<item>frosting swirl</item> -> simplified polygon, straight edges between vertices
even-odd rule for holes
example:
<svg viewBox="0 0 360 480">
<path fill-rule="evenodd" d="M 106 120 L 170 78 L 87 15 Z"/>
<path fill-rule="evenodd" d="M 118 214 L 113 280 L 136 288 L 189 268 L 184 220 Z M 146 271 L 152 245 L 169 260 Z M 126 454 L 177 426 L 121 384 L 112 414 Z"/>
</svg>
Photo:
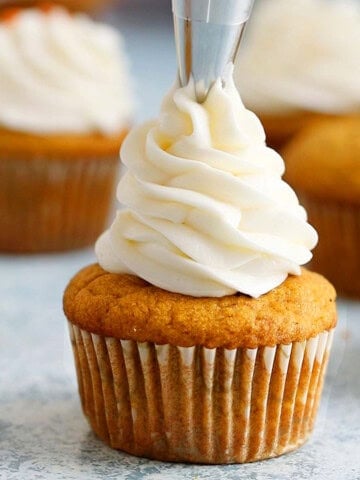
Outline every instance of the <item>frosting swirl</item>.
<svg viewBox="0 0 360 480">
<path fill-rule="evenodd" d="M 299 205 L 295 192 L 280 178 L 285 168 L 282 159 L 275 151 L 265 146 L 265 135 L 258 118 L 244 107 L 230 76 L 223 85 L 220 79 L 213 85 L 204 104 L 197 104 L 192 81 L 186 88 L 174 88 L 165 99 L 158 120 L 133 129 L 123 144 L 121 157 L 128 169 L 118 186 L 118 200 L 127 207 L 119 212 L 110 229 L 101 236 L 96 245 L 96 251 L 100 265 L 110 272 L 126 272 L 135 274 L 155 285 L 169 291 L 196 296 L 222 296 L 240 292 L 256 297 L 269 291 L 284 281 L 289 273 L 300 274 L 300 266 L 311 259 L 310 249 L 318 242 L 316 232 L 306 221 L 306 211 Z"/>
<path fill-rule="evenodd" d="M 328 114 L 339 114 L 360 111 L 360 11 L 359 2 L 352 0 L 263 0 L 259 5 L 249 26 L 242 50 L 237 63 L 236 79 L 245 105 L 259 113 L 270 114 L 292 113 L 298 111 L 310 111 Z"/>
<path fill-rule="evenodd" d="M 0 22 L 0 127 L 31 133 L 47 134 L 100 132 L 106 135 L 116 134 L 127 125 L 132 113 L 133 103 L 128 78 L 127 67 L 122 48 L 121 39 L 113 28 L 94 22 L 84 15 L 71 15 L 61 8 L 55 7 L 46 12 L 39 9 L 30 9 L 20 10 L 13 18 Z"/>
</svg>

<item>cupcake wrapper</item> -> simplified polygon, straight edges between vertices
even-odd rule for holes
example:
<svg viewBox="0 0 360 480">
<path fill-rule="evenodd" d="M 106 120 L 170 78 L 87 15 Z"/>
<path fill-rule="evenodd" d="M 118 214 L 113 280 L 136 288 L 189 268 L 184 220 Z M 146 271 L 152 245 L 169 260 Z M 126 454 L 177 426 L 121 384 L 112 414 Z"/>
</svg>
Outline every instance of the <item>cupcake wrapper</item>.
<svg viewBox="0 0 360 480">
<path fill-rule="evenodd" d="M 48 158 L 12 159 L 0 158 L 0 250 L 10 252 L 31 252 L 63 250 L 82 247 L 93 243 L 106 226 L 116 183 L 119 163 L 118 155 L 107 158 Z"/>
<path fill-rule="evenodd" d="M 319 401 L 333 333 L 326 331 L 308 341 L 255 349 L 240 348 L 233 350 L 193 347 L 187 348 L 107 338 L 86 332 L 73 324 L 69 324 L 83 409 L 97 435 L 111 446 L 135 455 L 169 461 L 180 461 L 202 463 L 243 463 L 280 455 L 294 449 L 304 443 L 312 429 Z"/>
<path fill-rule="evenodd" d="M 309 221 L 315 227 L 319 234 L 319 243 L 314 252 L 314 256 L 309 268 L 321 273 L 329 279 L 335 286 L 339 292 L 345 293 L 351 295 L 360 296 L 360 251 L 359 247 L 360 231 L 360 205 L 343 204 L 338 202 L 323 201 L 302 196 L 301 200 L 309 215 Z"/>
</svg>

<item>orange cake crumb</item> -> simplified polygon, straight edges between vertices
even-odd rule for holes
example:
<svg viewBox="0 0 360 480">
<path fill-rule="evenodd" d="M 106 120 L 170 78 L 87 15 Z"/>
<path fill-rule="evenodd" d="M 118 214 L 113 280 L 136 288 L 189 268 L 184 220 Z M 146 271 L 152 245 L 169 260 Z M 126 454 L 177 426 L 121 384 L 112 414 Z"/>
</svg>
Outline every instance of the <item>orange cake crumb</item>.
<svg viewBox="0 0 360 480">
<path fill-rule="evenodd" d="M 260 298 L 256 299 L 240 294 L 218 298 L 199 298 L 168 292 L 151 285 L 138 277 L 126 274 L 113 274 L 105 272 L 99 265 L 91 265 L 79 272 L 70 283 L 65 293 L 64 300 L 65 313 L 70 322 L 89 332 L 105 336 L 138 341 L 185 346 L 201 345 L 209 348 L 220 347 L 229 348 L 255 348 L 261 346 L 271 346 L 305 340 L 323 331 L 333 328 L 336 324 L 335 291 L 331 284 L 322 276 L 303 269 L 301 276 L 291 276 L 280 286 Z"/>
</svg>

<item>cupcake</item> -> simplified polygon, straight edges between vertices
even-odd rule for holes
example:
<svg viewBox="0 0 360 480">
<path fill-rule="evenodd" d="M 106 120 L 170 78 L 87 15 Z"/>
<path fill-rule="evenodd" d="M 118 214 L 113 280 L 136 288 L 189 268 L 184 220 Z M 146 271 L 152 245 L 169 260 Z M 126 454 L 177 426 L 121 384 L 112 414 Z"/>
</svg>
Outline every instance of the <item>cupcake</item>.
<svg viewBox="0 0 360 480">
<path fill-rule="evenodd" d="M 316 227 L 320 235 L 320 240 L 315 252 L 311 267 L 327 276 L 340 292 L 360 297 L 360 279 L 358 274 L 360 267 L 360 254 L 359 250 L 360 228 L 360 118 L 355 116 L 323 121 L 310 125 L 296 136 L 286 147 L 283 152 L 287 167 L 287 179 L 299 194 L 308 211 L 310 220 Z"/>
<path fill-rule="evenodd" d="M 237 84 L 246 106 L 257 113 L 265 127 L 268 143 L 278 149 L 310 121 L 319 118 L 337 116 L 360 112 L 360 76 L 359 72 L 360 56 L 359 50 L 360 40 L 360 12 L 359 3 L 354 0 L 263 0 L 256 10 L 245 40 L 246 44 L 238 58 L 236 76 Z"/>
<path fill-rule="evenodd" d="M 104 9 L 112 0 L 56 0 L 56 3 L 63 6 L 72 11 L 82 11 L 90 13 L 96 13 Z M 36 6 L 40 4 L 50 4 L 50 2 L 40 2 L 37 0 L 6 0 L 0 3 L 0 8 L 17 7 L 32 7 Z"/>
<path fill-rule="evenodd" d="M 283 454 L 303 444 L 312 430 L 321 393 L 336 317 L 334 289 L 323 277 L 300 268 L 308 261 L 318 238 L 291 188 L 281 180 L 284 167 L 281 157 L 265 145 L 265 132 L 256 116 L 244 108 L 230 75 L 215 82 L 203 103 L 197 103 L 193 81 L 183 88 L 176 86 L 164 100 L 159 119 L 133 129 L 124 142 L 120 155 L 128 170 L 119 183 L 118 198 L 124 207 L 117 215 L 111 227 L 97 240 L 96 249 L 99 263 L 85 268 L 72 279 L 64 294 L 64 308 L 69 324 L 83 409 L 95 433 L 110 446 L 132 454 L 160 460 L 217 464 L 250 462 Z"/>
<path fill-rule="evenodd" d="M 107 26 L 95 23 L 83 15 L 70 15 L 60 7 L 39 9 L 9 10 L 1 15 L 0 26 L 0 250 L 8 252 L 33 252 L 61 250 L 81 247 L 93 243 L 106 225 L 111 206 L 119 164 L 118 151 L 129 124 L 132 111 L 132 101 L 125 59 L 117 33 Z"/>
</svg>

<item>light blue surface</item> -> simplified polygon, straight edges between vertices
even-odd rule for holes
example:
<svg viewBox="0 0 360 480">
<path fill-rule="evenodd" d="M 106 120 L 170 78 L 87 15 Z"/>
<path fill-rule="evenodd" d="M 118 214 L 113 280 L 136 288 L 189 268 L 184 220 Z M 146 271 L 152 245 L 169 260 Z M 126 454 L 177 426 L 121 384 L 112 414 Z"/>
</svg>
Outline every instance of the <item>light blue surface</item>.
<svg viewBox="0 0 360 480">
<path fill-rule="evenodd" d="M 138 103 L 137 108 L 137 121 L 143 121 L 157 116 L 164 94 L 168 91 L 175 80 L 177 71 L 170 0 L 161 2 L 154 2 L 150 0 L 139 1 L 129 0 L 125 8 L 119 9 L 116 13 L 112 12 L 104 16 L 104 19 L 113 25 L 119 27 L 125 41 L 127 52 L 130 58 L 131 72 L 135 81 L 136 98 Z M 163 4 L 163 8 L 155 7 L 157 3 Z"/>
<path fill-rule="evenodd" d="M 340 302 L 340 317 L 316 430 L 310 442 L 298 451 L 273 460 L 242 466 L 213 467 L 167 464 L 135 458 L 107 448 L 91 433 L 80 408 L 73 364 L 61 303 L 63 290 L 69 279 L 80 268 L 96 260 L 91 249 L 62 255 L 32 256 L 0 256 L 0 480 L 91 480 L 95 479 L 154 480 L 246 479 L 259 480 L 311 479 L 322 480 L 360 480 L 360 391 L 359 370 L 360 348 L 360 302 Z M 121 25 L 131 58 L 133 72 L 136 77 L 139 102 L 139 120 L 156 115 L 162 96 L 175 77 L 175 60 L 170 17 L 164 12 L 137 11 L 131 4 L 129 9 L 120 12 L 121 18 L 111 16 L 110 20 Z M 149 17 L 145 24 L 141 23 L 141 16 Z"/>
<path fill-rule="evenodd" d="M 0 256 L 0 393 L 0 479 L 13 480 L 44 479 L 89 480 L 102 478 L 131 480 L 230 479 L 285 480 L 289 479 L 352 480 L 360 478 L 360 459 L 358 453 L 360 437 L 360 413 L 359 409 L 360 387 L 358 371 L 360 352 L 360 331 L 358 327 L 360 312 L 360 302 L 340 302 L 340 322 L 336 335 L 327 380 L 315 433 L 309 443 L 298 451 L 279 458 L 260 463 L 241 466 L 211 467 L 166 464 L 139 459 L 108 449 L 91 433 L 80 408 L 71 353 L 61 305 L 62 292 L 70 277 L 81 267 L 95 260 L 91 250 L 61 255 L 20 257 Z"/>
</svg>

